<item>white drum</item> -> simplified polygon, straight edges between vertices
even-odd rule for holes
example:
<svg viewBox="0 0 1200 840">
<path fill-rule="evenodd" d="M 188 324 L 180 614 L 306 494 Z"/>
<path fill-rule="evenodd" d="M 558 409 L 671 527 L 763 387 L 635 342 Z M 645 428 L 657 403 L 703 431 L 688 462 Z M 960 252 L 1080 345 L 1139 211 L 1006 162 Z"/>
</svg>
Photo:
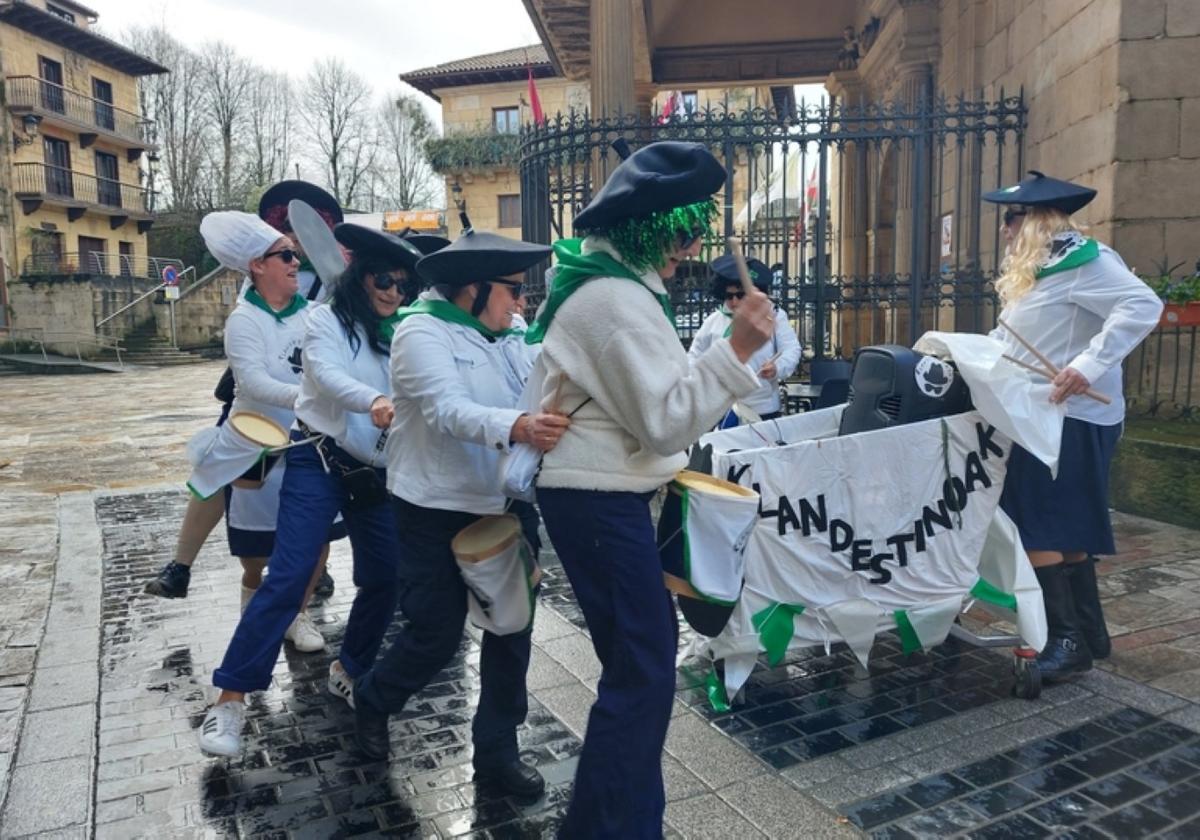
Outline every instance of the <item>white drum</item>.
<svg viewBox="0 0 1200 840">
<path fill-rule="evenodd" d="M 202 499 L 210 498 L 228 484 L 245 489 L 256 489 L 262 487 L 267 474 L 278 458 L 271 452 L 288 445 L 289 433 L 272 418 L 253 412 L 235 412 L 219 429 L 203 429 L 188 443 L 188 455 L 194 469 L 186 485 L 192 493 Z"/>
<path fill-rule="evenodd" d="M 523 535 L 519 519 L 511 514 L 484 517 L 459 532 L 452 541 L 451 547 L 468 593 L 468 612 L 474 624 L 496 635 L 506 635 L 521 632 L 529 627 L 534 617 L 535 588 L 542 577 L 530 545 Z"/>
</svg>

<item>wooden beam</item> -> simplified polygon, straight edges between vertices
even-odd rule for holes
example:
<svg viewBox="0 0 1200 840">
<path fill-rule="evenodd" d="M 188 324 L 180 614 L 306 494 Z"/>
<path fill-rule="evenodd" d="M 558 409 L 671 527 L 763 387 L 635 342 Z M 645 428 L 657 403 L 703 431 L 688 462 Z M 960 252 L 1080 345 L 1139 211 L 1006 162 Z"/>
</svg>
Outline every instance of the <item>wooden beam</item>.
<svg viewBox="0 0 1200 840">
<path fill-rule="evenodd" d="M 788 42 L 657 49 L 652 57 L 653 79 L 656 84 L 677 87 L 687 85 L 718 85 L 781 80 L 822 79 L 837 67 L 837 58 L 842 42 L 836 38 Z"/>
</svg>

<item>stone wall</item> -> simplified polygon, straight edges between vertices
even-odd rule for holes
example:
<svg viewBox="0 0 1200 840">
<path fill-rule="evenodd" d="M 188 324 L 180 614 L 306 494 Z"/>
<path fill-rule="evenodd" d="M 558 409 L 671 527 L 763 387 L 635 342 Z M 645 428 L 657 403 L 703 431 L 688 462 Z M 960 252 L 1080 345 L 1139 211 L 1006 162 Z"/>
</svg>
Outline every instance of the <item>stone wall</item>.
<svg viewBox="0 0 1200 840">
<path fill-rule="evenodd" d="M 223 343 L 225 320 L 235 307 L 242 280 L 241 273 L 222 269 L 213 279 L 176 303 L 175 308 L 175 330 L 177 346 L 183 349 L 195 349 L 219 346 Z M 171 336 L 170 317 L 170 306 L 164 301 L 152 307 L 158 335 L 167 338 Z"/>
<path fill-rule="evenodd" d="M 12 326 L 16 331 L 33 330 L 60 335 L 56 338 L 47 337 L 47 351 L 74 356 L 76 352 L 75 338 L 95 335 L 96 312 L 103 309 L 108 296 L 118 291 L 110 288 L 94 289 L 91 277 L 78 280 L 66 279 L 36 282 L 24 281 L 13 281 L 8 284 L 8 295 L 12 313 Z M 132 310 L 142 321 L 152 317 L 151 304 L 147 301 Z M 78 349 L 80 355 L 88 359 L 100 355 L 98 347 L 84 343 Z"/>
</svg>

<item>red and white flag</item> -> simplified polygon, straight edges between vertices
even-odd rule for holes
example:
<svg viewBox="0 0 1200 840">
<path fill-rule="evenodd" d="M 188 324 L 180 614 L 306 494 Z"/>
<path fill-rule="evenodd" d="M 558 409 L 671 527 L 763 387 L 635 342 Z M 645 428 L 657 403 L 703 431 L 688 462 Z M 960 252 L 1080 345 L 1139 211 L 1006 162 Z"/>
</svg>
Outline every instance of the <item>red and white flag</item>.
<svg viewBox="0 0 1200 840">
<path fill-rule="evenodd" d="M 544 115 L 535 83 L 532 71 L 532 66 L 527 66 L 528 78 L 528 92 L 533 122 L 537 125 L 544 122 Z"/>
</svg>

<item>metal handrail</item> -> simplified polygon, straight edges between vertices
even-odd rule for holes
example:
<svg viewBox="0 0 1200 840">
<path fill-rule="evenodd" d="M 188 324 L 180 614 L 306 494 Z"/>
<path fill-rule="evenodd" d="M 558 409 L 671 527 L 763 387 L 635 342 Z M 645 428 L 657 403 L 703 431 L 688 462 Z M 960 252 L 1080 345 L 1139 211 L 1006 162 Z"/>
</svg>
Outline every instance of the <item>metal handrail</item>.
<svg viewBox="0 0 1200 840">
<path fill-rule="evenodd" d="M 21 75 L 6 77 L 7 105 L 15 109 L 27 109 L 101 131 L 148 147 L 153 121 L 104 101 L 36 77 Z"/>
<path fill-rule="evenodd" d="M 182 261 L 174 258 L 109 253 L 94 251 L 39 254 L 27 255 L 23 261 L 21 276 L 32 277 L 80 273 L 101 276 L 140 279 L 159 279 L 166 266 L 174 266 L 181 276 L 186 273 Z"/>
<path fill-rule="evenodd" d="M 46 346 L 47 341 L 64 340 L 74 344 L 77 360 L 83 363 L 80 349 L 81 345 L 94 345 L 101 349 L 112 350 L 116 353 L 118 364 L 123 368 L 120 340 L 114 337 L 105 336 L 74 331 L 47 330 L 43 328 L 18 328 L 0 327 L 0 332 L 6 332 L 15 353 L 18 333 L 32 336 L 30 340 L 38 344 L 44 360 L 48 361 Z"/>
<path fill-rule="evenodd" d="M 44 196 L 107 208 L 146 214 L 153 212 L 155 192 L 143 186 L 108 179 L 62 167 L 42 163 L 29 162 L 13 164 L 13 193 L 19 196 Z"/>
<path fill-rule="evenodd" d="M 157 292 L 166 288 L 167 284 L 165 282 L 159 284 L 101 320 L 95 323 L 97 331 L 105 324 L 134 307 L 141 302 Z"/>
</svg>

